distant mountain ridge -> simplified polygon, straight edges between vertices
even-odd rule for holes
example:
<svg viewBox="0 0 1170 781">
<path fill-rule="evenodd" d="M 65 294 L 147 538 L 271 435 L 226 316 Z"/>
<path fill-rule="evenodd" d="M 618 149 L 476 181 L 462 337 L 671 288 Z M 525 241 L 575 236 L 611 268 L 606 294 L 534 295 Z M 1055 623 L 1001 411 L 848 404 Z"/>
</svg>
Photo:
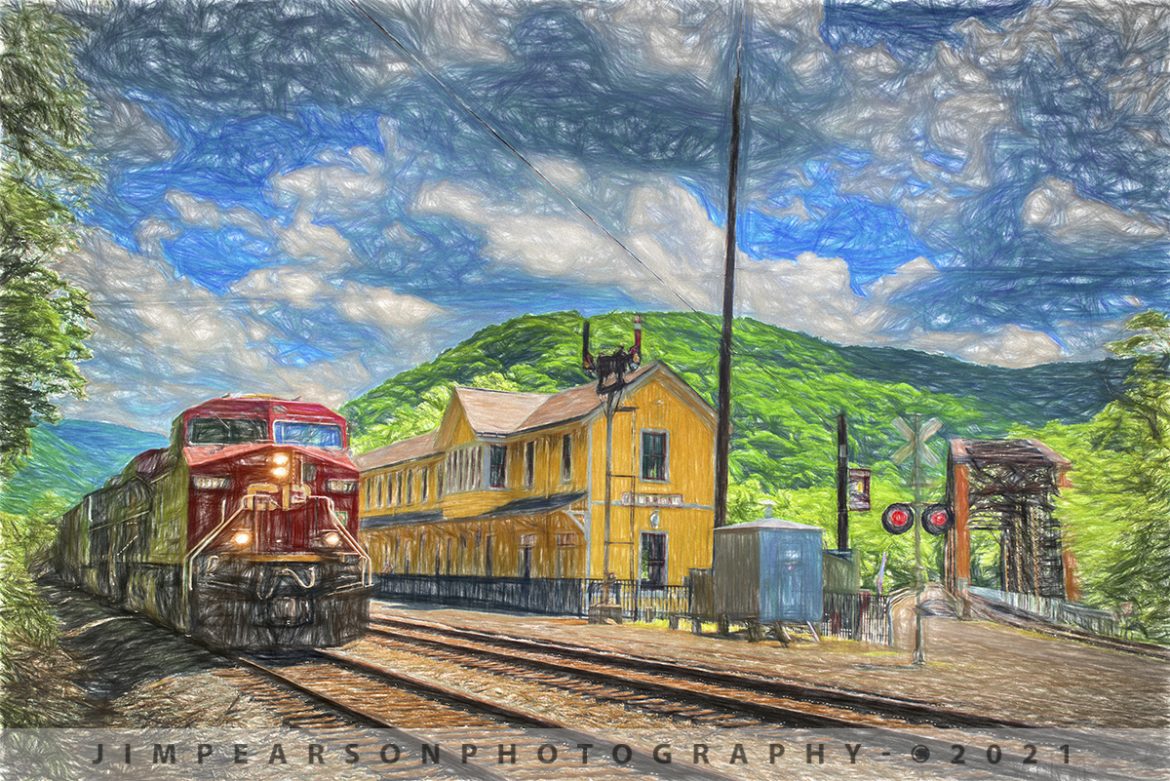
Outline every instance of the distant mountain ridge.
<svg viewBox="0 0 1170 781">
<path fill-rule="evenodd" d="M 1086 421 L 1108 401 L 1108 386 L 1118 386 L 1128 367 L 1124 362 L 1056 363 L 1021 370 L 977 365 L 947 357 L 898 348 L 842 346 L 745 318 L 737 319 L 733 387 L 733 478 L 758 480 L 768 490 L 826 485 L 832 476 L 833 420 L 840 409 L 850 414 L 852 448 L 857 462 L 879 464 L 900 444 L 889 422 L 897 415 L 918 412 L 943 419 L 946 434 L 999 437 L 1020 426 L 1038 427 L 1051 420 Z M 484 329 L 428 362 L 398 374 L 344 405 L 341 410 L 350 421 L 357 453 L 430 429 L 451 385 L 498 384 L 502 389 L 553 392 L 589 381 L 580 369 L 581 316 L 574 311 L 519 317 Z M 34 428 L 32 457 L 10 482 L 0 500 L 0 511 L 21 512 L 48 490 L 72 502 L 101 485 L 140 451 L 165 444 L 165 436 L 111 424 L 79 420 Z M 645 313 L 644 360 L 663 359 L 710 402 L 715 398 L 719 319 L 713 316 L 678 313 Z M 632 312 L 592 317 L 595 349 L 630 344 Z M 429 404 L 430 415 L 418 413 Z"/>
<path fill-rule="evenodd" d="M 890 423 L 896 415 L 920 413 L 941 418 L 947 434 L 979 437 L 1002 436 L 1018 426 L 1038 427 L 1053 419 L 1067 423 L 1087 420 L 1108 402 L 1108 387 L 1118 385 L 1129 367 L 1124 362 L 1056 363 L 1021 369 L 977 365 L 944 356 L 897 348 L 842 346 L 746 318 L 737 318 L 733 383 L 733 478 L 756 478 L 767 488 L 799 488 L 821 483 L 832 475 L 833 420 L 839 410 L 850 414 L 852 449 L 860 461 L 881 462 L 900 444 Z M 579 368 L 582 318 L 576 311 L 519 317 L 484 329 L 427 363 L 399 374 L 343 406 L 359 451 L 422 432 L 434 419 L 414 413 L 436 389 L 495 376 L 515 390 L 551 392 L 589 381 Z M 663 359 L 709 400 L 715 400 L 719 318 L 686 313 L 644 313 L 644 360 Z M 592 319 L 596 349 L 629 344 L 632 313 L 614 313 Z"/>
<path fill-rule="evenodd" d="M 32 430 L 32 447 L 30 460 L 13 476 L 0 499 L 0 512 L 24 513 L 43 493 L 53 493 L 71 502 L 99 487 L 111 476 L 119 471 L 139 452 L 165 444 L 166 438 L 162 435 L 113 424 L 69 418 L 56 425 L 42 423 Z"/>
</svg>

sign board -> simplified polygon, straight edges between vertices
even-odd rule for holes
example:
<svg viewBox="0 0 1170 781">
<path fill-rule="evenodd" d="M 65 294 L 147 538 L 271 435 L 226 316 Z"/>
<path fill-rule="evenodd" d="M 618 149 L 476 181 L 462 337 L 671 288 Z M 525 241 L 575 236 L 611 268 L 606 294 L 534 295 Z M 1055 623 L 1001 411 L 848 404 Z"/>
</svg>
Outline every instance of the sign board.
<svg viewBox="0 0 1170 781">
<path fill-rule="evenodd" d="M 848 472 L 849 490 L 849 498 L 848 509 L 852 511 L 867 511 L 871 510 L 870 494 L 871 472 L 870 468 L 850 468 Z"/>
<path fill-rule="evenodd" d="M 680 507 L 684 504 L 682 494 L 644 494 L 640 493 L 635 495 L 630 492 L 626 492 L 621 495 L 620 504 L 628 507 L 632 502 L 635 506 L 662 507 Z"/>
</svg>

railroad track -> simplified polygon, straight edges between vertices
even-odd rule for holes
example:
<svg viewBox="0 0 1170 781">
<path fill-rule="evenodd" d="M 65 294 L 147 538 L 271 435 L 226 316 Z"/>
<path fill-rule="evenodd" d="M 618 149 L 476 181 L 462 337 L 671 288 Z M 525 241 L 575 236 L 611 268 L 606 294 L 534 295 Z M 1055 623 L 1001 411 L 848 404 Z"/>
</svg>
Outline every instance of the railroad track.
<svg viewBox="0 0 1170 781">
<path fill-rule="evenodd" d="M 370 620 L 368 631 L 375 636 L 535 666 L 547 670 L 588 675 L 622 685 L 666 691 L 675 696 L 708 697 L 711 704 L 723 707 L 731 705 L 743 711 L 759 707 L 758 714 L 771 722 L 789 725 L 843 727 L 925 724 L 942 727 L 1005 728 L 1028 728 L 1034 725 L 939 707 L 927 702 L 824 687 L 813 687 L 751 674 L 613 652 L 555 642 L 542 641 L 401 618 L 376 617 Z"/>
<path fill-rule="evenodd" d="M 368 637 L 387 647 L 427 648 L 426 657 L 531 682 L 670 718 L 723 727 L 866 728 L 895 751 L 909 752 L 922 745 L 934 752 L 951 750 L 956 743 L 1003 740 L 1009 729 L 1029 743 L 1055 749 L 1070 739 L 1067 732 L 970 714 L 917 701 L 830 689 L 820 690 L 746 674 L 696 667 L 557 643 L 535 642 L 529 639 L 402 618 L 371 618 Z M 1096 737 L 1091 778 L 1140 778 L 1130 770 L 1113 771 L 1111 761 L 1137 762 L 1137 770 L 1160 759 L 1156 748 L 1144 753 L 1130 741 Z M 1024 767 L 1017 772 L 1001 767 L 1001 773 L 1022 778 L 1035 777 L 1035 771 Z M 963 727 L 964 733 L 956 735 L 953 727 Z"/>
<path fill-rule="evenodd" d="M 336 651 L 322 650 L 293 656 L 241 655 L 230 657 L 243 668 L 256 672 L 361 724 L 382 731 L 382 735 L 423 752 L 425 746 L 439 746 L 430 758 L 457 777 L 493 781 L 558 778 L 621 779 L 668 778 L 701 781 L 731 781 L 732 777 L 705 768 L 655 762 L 651 747 L 618 742 L 423 680 Z M 589 746 L 589 763 L 582 762 L 582 745 Z M 475 754 L 464 756 L 463 746 L 476 746 Z M 516 756 L 516 764 L 502 758 Z"/>
</svg>

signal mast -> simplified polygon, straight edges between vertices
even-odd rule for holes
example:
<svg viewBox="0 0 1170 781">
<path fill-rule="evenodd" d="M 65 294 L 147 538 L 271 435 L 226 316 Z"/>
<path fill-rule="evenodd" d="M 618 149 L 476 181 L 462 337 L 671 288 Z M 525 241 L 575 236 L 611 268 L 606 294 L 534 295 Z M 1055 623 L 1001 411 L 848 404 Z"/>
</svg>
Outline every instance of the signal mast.
<svg viewBox="0 0 1170 781">
<path fill-rule="evenodd" d="M 585 319 L 582 338 L 582 368 L 589 375 L 597 378 L 597 394 L 605 397 L 606 439 L 606 460 L 604 514 L 603 564 L 604 574 L 602 604 L 598 606 L 597 616 L 621 621 L 621 607 L 613 602 L 613 582 L 615 578 L 610 566 L 613 462 L 613 418 L 618 409 L 621 394 L 627 384 L 626 375 L 636 370 L 641 364 L 642 317 L 635 315 L 633 323 L 633 344 L 629 348 L 619 347 L 612 352 L 593 355 L 590 348 L 590 321 Z"/>
</svg>

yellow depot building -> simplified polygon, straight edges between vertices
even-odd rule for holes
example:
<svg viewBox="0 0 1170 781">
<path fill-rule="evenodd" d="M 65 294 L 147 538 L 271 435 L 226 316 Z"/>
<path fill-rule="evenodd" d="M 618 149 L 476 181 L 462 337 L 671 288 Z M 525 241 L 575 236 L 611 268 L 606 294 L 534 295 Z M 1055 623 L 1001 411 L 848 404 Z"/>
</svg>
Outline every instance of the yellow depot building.
<svg viewBox="0 0 1170 781">
<path fill-rule="evenodd" d="M 362 528 L 384 594 L 551 612 L 580 612 L 590 582 L 604 579 L 605 533 L 606 422 L 605 401 L 591 383 L 554 394 L 517 393 L 459 387 L 453 393 L 438 429 L 431 433 L 400 441 L 358 456 Z M 644 592 L 682 585 L 691 568 L 710 568 L 712 555 L 715 413 L 705 400 L 663 362 L 654 362 L 628 374 L 613 417 L 613 476 L 609 542 L 610 570 L 625 587 Z"/>
</svg>

